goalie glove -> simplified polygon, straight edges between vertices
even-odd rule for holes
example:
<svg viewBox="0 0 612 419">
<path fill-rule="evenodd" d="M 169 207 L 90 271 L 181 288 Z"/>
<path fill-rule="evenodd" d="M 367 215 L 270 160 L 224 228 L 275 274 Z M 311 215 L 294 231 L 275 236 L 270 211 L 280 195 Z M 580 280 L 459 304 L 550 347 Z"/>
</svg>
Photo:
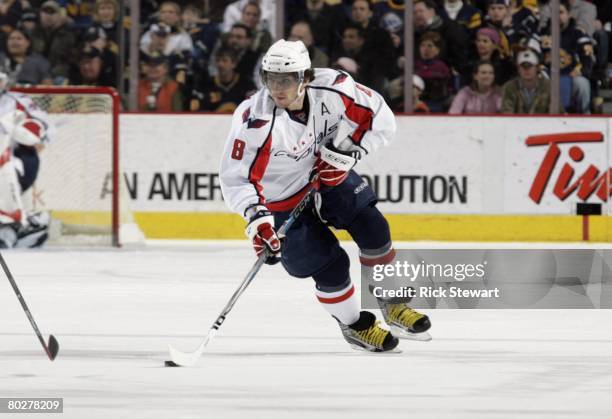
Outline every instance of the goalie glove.
<svg viewBox="0 0 612 419">
<path fill-rule="evenodd" d="M 274 218 L 271 212 L 263 205 L 254 205 L 246 210 L 246 214 L 250 220 L 246 228 L 245 232 L 251 241 L 255 251 L 258 257 L 267 250 L 269 254 L 265 262 L 267 264 L 276 264 L 280 259 L 281 241 L 276 232 L 274 226 Z"/>
<path fill-rule="evenodd" d="M 315 166 L 319 176 L 319 181 L 326 186 L 336 186 L 342 183 L 348 176 L 350 170 L 356 165 L 360 158 L 361 154 L 358 150 L 352 151 L 342 151 L 330 144 L 321 147 L 319 156 Z"/>
<path fill-rule="evenodd" d="M 17 143 L 28 146 L 34 146 L 42 142 L 42 141 L 46 136 L 46 129 L 44 123 L 34 118 L 26 118 L 21 122 L 16 125 L 13 134 L 13 138 Z"/>
</svg>

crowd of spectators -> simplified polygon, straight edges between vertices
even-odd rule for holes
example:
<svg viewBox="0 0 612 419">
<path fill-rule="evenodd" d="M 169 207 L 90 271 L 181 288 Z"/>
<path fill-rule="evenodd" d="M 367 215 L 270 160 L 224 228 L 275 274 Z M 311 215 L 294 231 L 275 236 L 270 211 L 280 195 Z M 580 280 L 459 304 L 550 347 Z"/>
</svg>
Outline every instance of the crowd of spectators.
<svg viewBox="0 0 612 419">
<path fill-rule="evenodd" d="M 453 113 L 549 113 L 551 50 L 551 14 L 549 0 L 414 0 L 414 73 L 412 88 L 415 112 Z M 274 41 L 276 32 L 275 0 L 211 0 L 171 1 L 141 0 L 141 29 L 138 69 L 140 73 L 138 108 L 142 111 L 191 111 L 232 112 L 240 102 L 261 87 L 259 73 L 261 56 Z M 129 1 L 122 0 L 0 0 L 0 71 L 5 72 L 13 84 L 82 85 L 128 87 L 129 53 L 124 53 L 125 68 L 120 69 L 119 40 L 121 33 L 127 39 L 130 26 Z M 380 92 L 395 111 L 404 111 L 404 0 L 285 0 L 285 34 L 288 39 L 303 41 L 310 53 L 313 67 L 332 67 L 348 72 L 358 81 Z M 608 86 L 609 35 L 612 28 L 612 1 L 560 0 L 561 50 L 561 112 L 588 114 L 601 110 L 600 89 Z"/>
</svg>

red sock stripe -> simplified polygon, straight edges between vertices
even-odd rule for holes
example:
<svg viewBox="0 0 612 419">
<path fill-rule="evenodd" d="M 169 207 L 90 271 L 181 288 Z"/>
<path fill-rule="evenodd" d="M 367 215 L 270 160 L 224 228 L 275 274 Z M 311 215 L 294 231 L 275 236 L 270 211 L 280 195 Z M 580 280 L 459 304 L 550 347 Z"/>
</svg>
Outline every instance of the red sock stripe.
<svg viewBox="0 0 612 419">
<path fill-rule="evenodd" d="M 363 256 L 360 256 L 360 263 L 366 266 L 384 265 L 389 263 L 395 258 L 396 254 L 394 249 L 392 247 L 388 253 L 382 256 L 374 258 L 367 258 Z"/>
<path fill-rule="evenodd" d="M 339 303 L 346 300 L 351 297 L 354 293 L 355 290 L 353 285 L 347 292 L 337 297 L 331 298 L 327 298 L 321 297 L 317 295 L 318 300 L 322 303 L 327 304 L 332 304 Z"/>
</svg>

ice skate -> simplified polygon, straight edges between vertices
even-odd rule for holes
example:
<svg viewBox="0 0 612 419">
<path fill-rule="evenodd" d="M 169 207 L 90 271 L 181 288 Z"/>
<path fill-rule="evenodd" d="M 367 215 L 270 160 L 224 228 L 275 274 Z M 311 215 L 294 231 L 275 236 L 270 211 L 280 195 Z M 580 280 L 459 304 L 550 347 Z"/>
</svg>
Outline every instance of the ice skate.
<svg viewBox="0 0 612 419">
<path fill-rule="evenodd" d="M 350 344 L 353 349 L 374 352 L 386 352 L 391 351 L 396 348 L 399 342 L 389 331 L 381 328 L 374 314 L 363 310 L 358 321 L 350 325 L 346 325 L 338 321 L 345 340 Z"/>
<path fill-rule="evenodd" d="M 394 335 L 400 338 L 423 341 L 428 341 L 432 339 L 430 334 L 426 332 L 432 327 L 430 321 L 427 316 L 412 309 L 406 303 L 390 300 L 377 299 L 379 305 L 385 320 Z"/>
</svg>

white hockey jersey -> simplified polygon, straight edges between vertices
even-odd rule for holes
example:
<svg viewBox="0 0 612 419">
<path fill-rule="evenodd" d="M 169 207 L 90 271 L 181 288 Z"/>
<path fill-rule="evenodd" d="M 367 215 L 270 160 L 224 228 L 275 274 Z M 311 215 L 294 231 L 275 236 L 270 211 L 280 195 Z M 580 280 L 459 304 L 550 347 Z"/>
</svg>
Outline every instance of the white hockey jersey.
<svg viewBox="0 0 612 419">
<path fill-rule="evenodd" d="M 50 123 L 48 115 L 46 112 L 39 108 L 31 98 L 24 94 L 19 93 L 8 92 L 0 95 L 0 119 L 6 119 L 7 121 L 11 121 L 16 109 L 25 112 L 27 118 L 31 118 L 40 122 L 45 128 L 45 134 L 44 138 L 41 138 L 41 141 L 50 141 L 55 133 L 54 125 Z M 4 127 L 4 131 L 11 129 L 8 126 Z"/>
<path fill-rule="evenodd" d="M 53 130 L 47 118 L 47 114 L 36 106 L 30 98 L 22 94 L 5 93 L 0 95 L 0 224 L 5 223 L 21 222 L 23 214 L 23 204 L 21 200 L 21 192 L 18 181 L 16 169 L 20 166 L 16 163 L 20 160 L 13 157 L 13 148 L 17 145 L 16 140 L 28 138 L 32 142 L 27 145 L 46 139 L 48 133 L 53 135 Z M 29 128 L 24 128 L 26 120 L 37 120 L 35 133 Z M 26 119 L 16 118 L 16 110 L 24 111 Z M 19 130 L 27 131 L 25 136 L 19 136 Z"/>
<path fill-rule="evenodd" d="M 334 139 L 341 126 L 349 126 L 350 130 L 341 129 L 341 135 L 348 137 L 367 154 L 392 141 L 396 128 L 394 115 L 378 93 L 356 82 L 346 73 L 330 69 L 315 69 L 315 79 L 308 85 L 306 93 L 309 101 L 309 112 L 307 124 L 295 121 L 286 110 L 276 107 L 265 88 L 243 102 L 235 111 L 232 120 L 232 127 L 226 142 L 220 165 L 220 182 L 224 199 L 231 210 L 245 216 L 246 209 L 253 204 L 263 203 L 272 211 L 284 211 L 292 209 L 306 192 L 310 172 L 316 160 L 316 154 L 322 145 Z"/>
</svg>

